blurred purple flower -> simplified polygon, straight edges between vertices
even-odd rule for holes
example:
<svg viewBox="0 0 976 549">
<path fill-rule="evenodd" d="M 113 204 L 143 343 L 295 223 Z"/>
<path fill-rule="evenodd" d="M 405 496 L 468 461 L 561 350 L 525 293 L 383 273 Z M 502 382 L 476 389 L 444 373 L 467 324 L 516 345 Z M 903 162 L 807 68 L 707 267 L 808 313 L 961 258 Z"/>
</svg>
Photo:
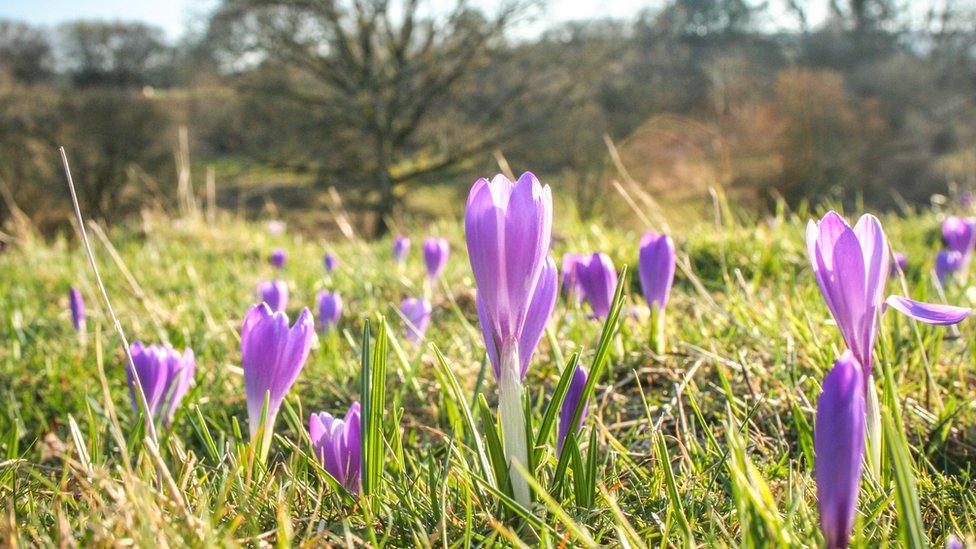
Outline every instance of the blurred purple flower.
<svg viewBox="0 0 976 549">
<path fill-rule="evenodd" d="M 406 336 L 408 340 L 416 344 L 422 341 L 427 330 L 429 324 L 432 311 L 432 305 L 428 300 L 421 298 L 405 298 L 401 304 L 401 312 L 407 321 L 406 332 Z"/>
<path fill-rule="evenodd" d="M 266 393 L 269 397 L 261 458 L 264 459 L 269 448 L 276 416 L 284 398 L 304 366 L 309 353 L 314 332 L 314 324 L 311 313 L 304 307 L 294 325 L 290 328 L 287 314 L 283 312 L 273 312 L 266 304 L 262 303 L 251 308 L 244 320 L 241 335 L 241 350 L 248 414 L 248 423 L 252 440 L 256 438 L 262 420 L 261 413 Z"/>
<path fill-rule="evenodd" d="M 333 273 L 336 269 L 338 265 L 338 260 L 336 256 L 331 253 L 327 253 L 323 259 L 323 264 L 325 268 L 328 273 Z"/>
<path fill-rule="evenodd" d="M 269 220 L 267 223 L 267 229 L 270 234 L 275 236 L 279 235 L 283 233 L 285 229 L 285 223 L 280 220 Z"/>
<path fill-rule="evenodd" d="M 562 404 L 560 411 L 560 418 L 557 436 L 557 453 L 561 453 L 564 442 L 569 433 L 574 413 L 579 402 L 588 377 L 582 366 L 577 366 Z M 589 403 L 587 402 L 584 406 L 583 411 L 578 422 L 573 429 L 574 433 L 579 431 L 588 413 Z"/>
<path fill-rule="evenodd" d="M 828 549 L 846 548 L 853 527 L 865 449 L 865 417 L 866 409 L 863 374 L 859 365 L 851 352 L 847 351 L 835 364 L 824 380 L 821 394 L 818 399 L 814 437 L 815 457 L 815 471 L 821 526 Z"/>
<path fill-rule="evenodd" d="M 579 264 L 577 268 L 577 275 L 583 291 L 583 296 L 590 305 L 595 317 L 601 319 L 605 318 L 609 313 L 617 285 L 617 273 L 612 261 L 605 253 L 594 253 Z"/>
<path fill-rule="evenodd" d="M 69 305 L 71 316 L 73 326 L 77 333 L 83 335 L 86 329 L 86 311 L 83 297 L 80 291 L 76 288 L 72 287 L 69 291 Z"/>
<path fill-rule="evenodd" d="M 468 253 L 477 288 L 476 304 L 480 326 L 499 389 L 499 412 L 506 458 L 528 466 L 524 413 L 522 398 L 523 391 L 522 380 L 555 303 L 558 283 L 555 264 L 550 255 L 552 216 L 552 198 L 549 186 L 543 186 L 533 174 L 526 172 L 514 183 L 500 174 L 489 181 L 483 178 L 476 181 L 469 192 L 465 214 L 465 230 Z M 530 502 L 528 484 L 520 474 L 512 472 L 511 476 L 516 500 L 526 506 Z"/>
<path fill-rule="evenodd" d="M 450 251 L 449 244 L 444 238 L 427 238 L 423 244 L 423 253 L 428 277 L 431 279 L 436 279 L 442 274 L 446 266 Z"/>
<path fill-rule="evenodd" d="M 563 293 L 570 299 L 578 301 L 582 298 L 582 289 L 578 275 L 578 267 L 584 260 L 583 255 L 572 253 L 566 253 L 562 259 L 561 267 L 562 283 L 561 288 Z"/>
<path fill-rule="evenodd" d="M 965 549 L 965 546 L 961 540 L 954 534 L 950 534 L 946 540 L 946 549 Z"/>
<path fill-rule="evenodd" d="M 892 256 L 893 261 L 891 271 L 892 275 L 896 275 L 898 271 L 904 272 L 907 267 L 907 258 L 905 254 L 898 252 L 894 252 Z"/>
<path fill-rule="evenodd" d="M 141 342 L 135 341 L 130 346 L 130 352 L 137 377 L 144 393 L 152 415 L 156 418 L 161 418 L 168 427 L 181 400 L 188 390 L 195 371 L 195 359 L 193 351 L 187 347 L 182 354 L 168 344 L 144 346 Z M 127 381 L 129 386 L 133 414 L 138 411 L 137 396 L 131 369 L 126 367 Z"/>
<path fill-rule="evenodd" d="M 358 494 L 361 474 L 361 437 L 360 404 L 355 401 L 348 410 L 344 418 L 340 419 L 324 412 L 310 414 L 309 433 L 315 455 L 321 462 L 325 470 L 352 494 Z"/>
<path fill-rule="evenodd" d="M 652 232 L 646 232 L 640 242 L 638 264 L 639 276 L 642 290 L 649 307 L 657 306 L 661 311 L 666 307 L 673 281 L 676 264 L 674 243 L 669 236 Z"/>
<path fill-rule="evenodd" d="M 269 261 L 274 268 L 282 269 L 285 265 L 287 259 L 287 255 L 285 249 L 279 248 L 273 251 L 270 256 Z"/>
<path fill-rule="evenodd" d="M 935 263 L 935 271 L 937 279 L 940 285 L 944 287 L 949 276 L 954 274 L 960 270 L 963 266 L 963 256 L 960 252 L 951 250 L 940 250 L 937 255 Z"/>
<path fill-rule="evenodd" d="M 411 245 L 410 239 L 401 235 L 399 235 L 394 238 L 392 252 L 393 258 L 395 262 L 400 263 L 404 261 L 410 249 Z"/>
<path fill-rule="evenodd" d="M 259 283 L 257 290 L 258 296 L 261 301 L 265 303 L 274 311 L 285 311 L 288 300 L 288 288 L 287 283 L 282 280 L 272 280 Z"/>
<path fill-rule="evenodd" d="M 972 254 L 973 248 L 976 243 L 976 220 L 968 218 L 953 216 L 947 216 L 943 222 L 941 229 L 943 239 L 946 246 L 949 250 L 959 252 L 962 256 L 962 264 L 967 265 Z"/>
<path fill-rule="evenodd" d="M 320 329 L 324 332 L 326 332 L 337 326 L 342 310 L 342 300 L 340 296 L 337 292 L 322 291 L 318 294 L 317 299 Z"/>
</svg>

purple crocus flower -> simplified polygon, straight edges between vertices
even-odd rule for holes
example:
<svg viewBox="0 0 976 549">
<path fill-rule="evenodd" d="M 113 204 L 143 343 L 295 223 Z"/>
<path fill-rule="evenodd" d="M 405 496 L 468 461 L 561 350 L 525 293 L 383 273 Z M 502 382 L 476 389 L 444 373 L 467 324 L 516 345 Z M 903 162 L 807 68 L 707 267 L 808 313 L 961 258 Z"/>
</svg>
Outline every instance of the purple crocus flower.
<svg viewBox="0 0 976 549">
<path fill-rule="evenodd" d="M 864 389 L 864 375 L 854 355 L 848 350 L 835 364 L 824 380 L 821 394 L 818 399 L 814 437 L 815 457 L 815 470 L 821 526 L 828 549 L 846 549 L 853 525 L 860 483 L 865 446 L 865 420 L 866 406 Z"/>
<path fill-rule="evenodd" d="M 477 287 L 476 303 L 480 325 L 499 390 L 499 412 L 506 458 L 528 465 L 522 392 L 522 381 L 555 302 L 557 291 L 557 274 L 555 264 L 550 255 L 552 216 L 551 188 L 542 185 L 534 175 L 526 172 L 514 184 L 501 174 L 489 181 L 483 178 L 476 181 L 469 192 L 465 215 L 465 230 L 469 259 Z M 521 475 L 513 471 L 511 477 L 516 500 L 526 506 L 530 502 L 528 484 Z"/>
<path fill-rule="evenodd" d="M 309 433 L 314 452 L 326 471 L 352 494 L 358 494 L 361 474 L 361 437 L 360 404 L 355 401 L 348 410 L 344 418 L 340 419 L 324 412 L 310 414 Z"/>
<path fill-rule="evenodd" d="M 262 419 L 261 414 L 266 394 L 268 397 L 268 408 L 265 420 L 263 444 L 261 448 L 261 460 L 265 459 L 270 445 L 275 419 L 283 399 L 303 368 L 309 353 L 314 332 L 314 324 L 311 313 L 304 307 L 294 325 L 290 328 L 287 314 L 283 312 L 274 312 L 263 302 L 251 308 L 244 320 L 241 335 L 241 349 L 248 414 L 248 423 L 252 440 L 256 439 Z"/>
<path fill-rule="evenodd" d="M 660 311 L 666 307 L 672 285 L 676 267 L 675 250 L 672 239 L 667 235 L 658 234 L 653 232 L 646 232 L 640 242 L 638 268 L 641 288 L 649 307 L 657 307 Z"/>
<path fill-rule="evenodd" d="M 944 287 L 949 276 L 959 271 L 963 266 L 963 254 L 957 251 L 951 250 L 940 250 L 937 255 L 935 265 L 935 271 L 937 279 L 940 285 Z"/>
<path fill-rule="evenodd" d="M 269 261 L 274 268 L 282 269 L 285 265 L 287 259 L 287 255 L 285 249 L 279 248 L 273 251 L 270 256 Z"/>
<path fill-rule="evenodd" d="M 595 253 L 584 259 L 577 267 L 577 275 L 583 291 L 583 295 L 592 308 L 593 314 L 596 318 L 605 318 L 609 313 L 617 285 L 617 273 L 612 261 L 605 253 Z"/>
<path fill-rule="evenodd" d="M 407 322 L 406 336 L 408 340 L 416 344 L 422 341 L 429 325 L 432 310 L 432 306 L 430 302 L 423 298 L 407 298 L 402 301 L 400 310 Z"/>
<path fill-rule="evenodd" d="M 392 252 L 393 258 L 395 262 L 400 263 L 404 261 L 410 249 L 411 245 L 410 239 L 401 235 L 399 235 L 394 238 Z"/>
<path fill-rule="evenodd" d="M 321 291 L 317 297 L 320 328 L 324 333 L 337 326 L 342 310 L 342 300 L 340 296 L 337 292 Z"/>
<path fill-rule="evenodd" d="M 817 223 L 812 221 L 808 223 L 806 235 L 809 257 L 822 295 L 848 347 L 864 370 L 865 384 L 871 379 L 872 365 L 872 351 L 878 335 L 878 317 L 885 307 L 889 306 L 902 313 L 929 324 L 944 325 L 961 322 L 971 313 L 970 309 L 946 305 L 917 302 L 900 296 L 891 296 L 884 301 L 885 286 L 889 271 L 889 247 L 879 220 L 870 214 L 862 216 L 853 229 L 837 212 L 830 211 Z"/>
<path fill-rule="evenodd" d="M 567 253 L 563 256 L 561 265 L 562 283 L 561 289 L 565 295 L 570 298 L 578 301 L 582 296 L 583 290 L 580 283 L 578 275 L 578 267 L 584 260 L 582 255 L 574 253 Z"/>
<path fill-rule="evenodd" d="M 86 314 L 84 300 L 80 291 L 76 288 L 72 287 L 69 291 L 69 305 L 73 327 L 79 335 L 83 335 L 86 330 Z"/>
<path fill-rule="evenodd" d="M 962 265 L 968 264 L 972 254 L 973 248 L 976 243 L 976 220 L 954 216 L 948 216 L 943 222 L 941 229 L 943 239 L 947 248 L 951 251 L 959 252 L 962 256 Z"/>
<path fill-rule="evenodd" d="M 258 297 L 274 311 L 285 311 L 288 300 L 288 288 L 287 283 L 282 280 L 273 280 L 260 282 L 257 289 Z"/>
<path fill-rule="evenodd" d="M 323 264 L 325 268 L 328 273 L 333 273 L 336 269 L 338 265 L 338 259 L 334 254 L 330 253 L 326 253 L 323 259 Z"/>
<path fill-rule="evenodd" d="M 579 402 L 588 377 L 584 369 L 578 365 L 574 373 L 561 407 L 560 412 L 560 419 L 557 436 L 557 453 L 561 453 L 564 442 L 569 433 L 574 413 Z M 582 425 L 588 413 L 589 403 L 587 402 L 584 406 L 583 411 L 578 422 L 574 428 L 574 432 L 578 432 Z"/>
<path fill-rule="evenodd" d="M 188 390 L 195 371 L 195 359 L 193 351 L 187 347 L 182 354 L 168 344 L 144 346 L 141 342 L 135 341 L 130 346 L 130 352 L 137 377 L 144 393 L 151 413 L 156 418 L 162 418 L 165 424 L 169 425 L 180 402 Z M 131 368 L 126 368 L 127 381 L 129 386 L 133 413 L 138 412 L 137 397 Z"/>
<path fill-rule="evenodd" d="M 951 534 L 947 537 L 945 545 L 946 549 L 965 549 L 965 546 L 961 540 L 954 534 Z"/>
<path fill-rule="evenodd" d="M 907 258 L 905 254 L 898 252 L 893 252 L 892 256 L 893 262 L 891 268 L 891 274 L 896 276 L 899 271 L 904 272 L 907 267 Z"/>
<path fill-rule="evenodd" d="M 432 279 L 437 279 L 443 272 L 446 266 L 450 251 L 449 244 L 444 238 L 427 238 L 423 244 L 423 252 L 428 278 Z"/>
</svg>

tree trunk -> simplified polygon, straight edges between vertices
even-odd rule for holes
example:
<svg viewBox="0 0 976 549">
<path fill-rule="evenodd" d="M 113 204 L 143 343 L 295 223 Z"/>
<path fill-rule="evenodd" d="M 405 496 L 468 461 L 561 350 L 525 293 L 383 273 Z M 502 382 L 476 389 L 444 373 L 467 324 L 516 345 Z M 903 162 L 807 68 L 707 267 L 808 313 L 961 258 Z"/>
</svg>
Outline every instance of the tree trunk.
<svg viewBox="0 0 976 549">
<path fill-rule="evenodd" d="M 388 220 L 396 205 L 396 198 L 394 194 L 393 182 L 389 171 L 389 167 L 393 160 L 392 147 L 383 132 L 379 132 L 375 135 L 376 145 L 377 162 L 374 175 L 375 187 L 380 196 L 372 209 L 375 216 L 373 223 L 372 237 L 382 237 L 389 232 Z"/>
</svg>

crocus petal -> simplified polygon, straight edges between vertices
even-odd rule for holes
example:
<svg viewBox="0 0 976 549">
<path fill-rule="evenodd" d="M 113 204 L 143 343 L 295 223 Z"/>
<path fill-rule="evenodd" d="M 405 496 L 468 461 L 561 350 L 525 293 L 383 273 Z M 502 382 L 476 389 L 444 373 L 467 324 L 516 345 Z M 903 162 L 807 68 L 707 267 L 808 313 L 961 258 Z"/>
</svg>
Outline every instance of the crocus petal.
<svg viewBox="0 0 976 549">
<path fill-rule="evenodd" d="M 519 357 L 521 365 L 521 378 L 525 377 L 530 362 L 553 309 L 557 295 L 557 276 L 556 267 L 553 259 L 549 256 L 540 275 L 529 305 L 521 334 L 518 339 Z"/>
<path fill-rule="evenodd" d="M 864 447 L 865 395 L 863 387 L 864 378 L 860 367 L 852 353 L 847 352 L 835 364 L 824 380 L 822 392 L 818 399 L 814 437 L 816 479 L 821 525 L 828 549 L 845 548 L 853 526 L 860 481 Z"/>
<path fill-rule="evenodd" d="M 76 331 L 80 333 L 84 332 L 85 326 L 85 307 L 82 295 L 78 289 L 74 288 L 70 288 L 69 293 L 69 305 L 73 326 Z"/>
<path fill-rule="evenodd" d="M 963 256 L 958 251 L 940 250 L 937 255 L 935 265 L 936 276 L 940 285 L 944 286 L 949 275 L 958 271 L 962 268 Z"/>
<path fill-rule="evenodd" d="M 953 325 L 965 320 L 973 311 L 969 308 L 940 304 L 920 302 L 902 296 L 892 295 L 887 298 L 885 304 L 905 315 L 925 323 L 933 325 Z"/>
<path fill-rule="evenodd" d="M 527 172 L 520 177 L 513 188 L 506 213 L 504 242 L 505 266 L 504 282 L 511 314 L 516 319 L 524 319 L 551 243 L 552 203 L 549 186 L 542 187 L 533 174 Z M 522 328 L 517 322 L 513 328 L 517 334 Z"/>
<path fill-rule="evenodd" d="M 286 309 L 288 300 L 288 285 L 282 280 L 262 281 L 258 287 L 258 296 L 263 302 L 268 304 L 272 311 L 283 311 Z"/>
<path fill-rule="evenodd" d="M 594 253 L 578 269 L 579 276 L 585 299 L 590 305 L 596 318 L 604 318 L 608 315 L 616 288 L 617 280 L 617 273 L 612 261 L 606 254 Z"/>
<path fill-rule="evenodd" d="M 570 428 L 575 410 L 581 398 L 583 390 L 586 384 L 588 376 L 582 366 L 577 366 L 560 409 L 560 420 L 557 435 L 557 452 L 561 453 L 563 444 L 570 431 Z M 584 405 L 583 411 L 577 424 L 574 429 L 574 432 L 578 432 L 588 414 L 589 402 Z"/>
<path fill-rule="evenodd" d="M 486 347 L 486 350 L 494 372 L 496 379 L 500 379 L 500 373 L 499 350 L 501 343 L 494 338 L 495 331 L 491 329 L 491 324 L 480 289 L 476 295 L 476 307 L 478 316 L 479 324 Z"/>
</svg>

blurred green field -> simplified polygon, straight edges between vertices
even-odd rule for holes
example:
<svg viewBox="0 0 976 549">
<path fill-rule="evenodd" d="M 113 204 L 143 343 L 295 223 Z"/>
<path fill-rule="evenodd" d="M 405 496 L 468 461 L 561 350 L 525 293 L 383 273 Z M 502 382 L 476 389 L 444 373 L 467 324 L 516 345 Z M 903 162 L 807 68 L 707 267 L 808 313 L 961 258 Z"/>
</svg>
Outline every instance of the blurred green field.
<svg viewBox="0 0 976 549">
<path fill-rule="evenodd" d="M 458 415 L 481 392 L 493 404 L 496 390 L 477 325 L 472 278 L 458 214 L 400 227 L 415 243 L 404 269 L 395 268 L 388 238 L 369 242 L 336 234 L 328 240 L 304 236 L 293 223 L 281 236 L 225 213 L 212 223 L 151 213 L 106 231 L 116 255 L 97 237 L 93 243 L 112 302 L 129 339 L 191 347 L 197 356 L 196 379 L 170 429 L 162 429 L 158 456 L 145 448 L 139 419 L 130 407 L 122 350 L 102 307 L 83 251 L 73 237 L 46 241 L 27 233 L 0 255 L 0 499 L 0 537 L 6 546 L 317 546 L 677 546 L 817 547 L 820 539 L 813 472 L 812 427 L 819 384 L 843 345 L 808 268 L 803 236 L 807 212 L 755 219 L 717 201 L 714 210 L 695 218 L 667 210 L 646 220 L 659 230 L 668 221 L 680 258 L 669 315 L 670 353 L 657 357 L 648 350 L 647 313 L 633 269 L 630 273 L 621 321 L 582 437 L 598 457 L 596 496 L 583 506 L 568 488 L 537 499 L 529 518 L 517 518 L 484 489 L 471 435 Z M 976 446 L 976 326 L 970 319 L 957 329 L 931 328 L 888 314 L 883 322 L 877 374 L 888 371 L 897 387 L 897 406 L 884 411 L 904 421 L 924 536 L 936 547 L 951 534 L 971 537 L 976 528 Z M 239 330 L 258 281 L 276 276 L 266 257 L 275 246 L 287 249 L 291 318 L 323 288 L 338 291 L 346 302 L 339 332 L 320 338 L 282 410 L 267 470 L 248 462 Z M 390 325 L 383 481 L 371 505 L 349 504 L 331 489 L 311 456 L 306 430 L 309 412 L 340 413 L 359 396 L 360 336 L 365 318 L 376 328 L 382 315 Z M 537 425 L 564 364 L 576 350 L 589 368 L 602 326 L 582 308 L 560 298 L 527 377 Z M 906 217 L 882 217 L 893 249 L 909 256 L 906 278 L 888 282 L 892 293 L 903 284 L 914 298 L 973 306 L 976 288 L 956 283 L 941 297 L 931 275 L 942 212 L 926 211 Z M 904 532 L 918 527 L 898 506 L 905 487 L 890 460 L 879 478 L 866 473 L 858 503 L 854 547 L 902 546 Z M 643 220 L 611 227 L 577 221 L 556 203 L 554 253 L 604 251 L 621 267 L 635 264 Z M 420 241 L 429 234 L 449 238 L 453 251 L 441 285 L 428 289 L 435 307 L 426 342 L 417 348 L 405 340 L 397 308 L 402 298 L 425 293 Z M 66 300 L 69 286 L 79 286 L 90 307 L 89 334 L 83 346 L 72 329 Z M 462 386 L 464 404 L 441 381 L 434 345 Z M 556 459 L 550 450 L 538 466 L 540 487 L 550 490 Z M 320 263 L 325 251 L 339 257 L 339 270 L 328 276 Z M 323 208 L 318 223 L 332 223 L 331 214 Z M 157 466 L 165 472 L 163 484 L 155 483 Z"/>
</svg>

